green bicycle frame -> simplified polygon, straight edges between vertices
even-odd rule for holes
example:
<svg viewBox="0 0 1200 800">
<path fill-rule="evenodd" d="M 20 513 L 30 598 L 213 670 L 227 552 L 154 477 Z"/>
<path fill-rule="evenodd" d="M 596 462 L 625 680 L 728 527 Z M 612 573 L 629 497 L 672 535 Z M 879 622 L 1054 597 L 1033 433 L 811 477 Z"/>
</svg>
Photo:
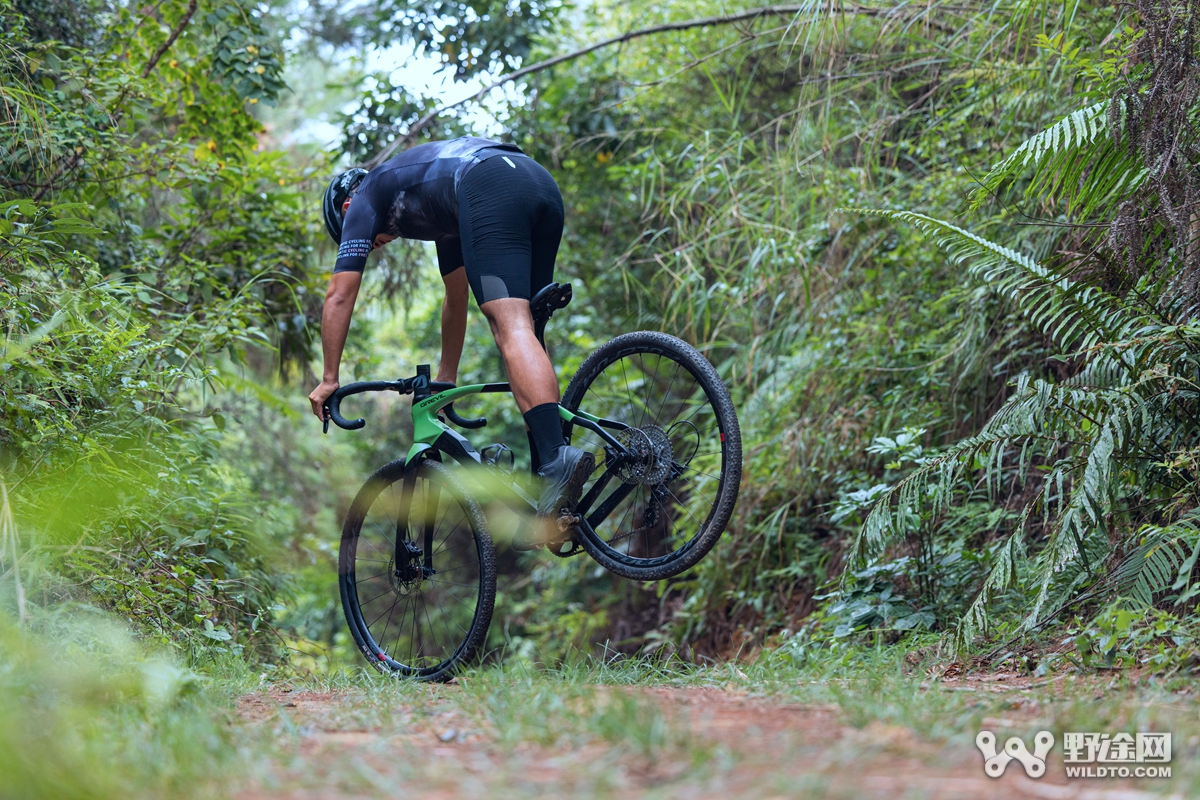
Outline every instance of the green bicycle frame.
<svg viewBox="0 0 1200 800">
<path fill-rule="evenodd" d="M 405 459 L 408 475 L 402 502 L 406 513 L 417 464 L 431 453 L 442 452 L 461 464 L 482 464 L 481 456 L 466 437 L 451 428 L 439 416 L 439 412 L 459 399 L 480 393 L 511 393 L 509 383 L 485 383 L 447 389 L 427 397 L 414 397 L 412 416 L 414 427 L 414 441 Z M 601 495 L 610 484 L 620 465 L 631 457 L 628 449 L 605 429 L 625 430 L 630 427 L 624 423 L 595 416 L 583 411 L 573 411 L 560 407 L 560 415 L 564 421 L 593 431 L 602 438 L 610 455 L 606 468 L 579 504 L 578 510 L 582 517 L 580 525 L 593 529 L 602 522 L 633 489 L 634 485 L 621 482 L 601 502 Z M 515 483 L 511 483 L 495 497 L 519 513 L 530 511 L 535 502 Z M 430 563 L 432 541 L 428 532 L 425 538 L 426 564 Z M 399 537 L 397 543 L 397 564 L 406 555 L 400 551 Z M 590 508 L 600 500 L 598 507 Z"/>
<path fill-rule="evenodd" d="M 449 389 L 414 402 L 412 408 L 412 417 L 414 425 L 414 442 L 407 454 L 405 464 L 412 465 L 426 451 L 438 444 L 438 440 L 445 436 L 450 438 L 456 444 L 446 448 L 454 456 L 457 449 L 462 449 L 467 456 L 473 456 L 474 461 L 479 462 L 479 456 L 468 440 L 444 424 L 437 415 L 440 410 L 460 398 L 475 394 L 491 392 L 510 392 L 510 386 L 506 383 L 495 383 L 491 384 L 477 384 Z"/>
<path fill-rule="evenodd" d="M 487 383 L 469 385 L 446 390 L 414 402 L 412 408 L 412 416 L 414 427 L 414 441 L 404 461 L 409 467 L 427 451 L 436 447 L 460 461 L 469 460 L 480 463 L 480 455 L 466 438 L 452 429 L 438 416 L 438 412 L 458 399 L 475 394 L 486 393 L 510 393 L 511 388 L 509 383 Z M 598 417 L 583 411 L 571 411 L 560 406 L 560 415 L 564 421 L 579 425 L 595 432 L 614 450 L 617 456 L 628 455 L 626 448 L 604 429 L 623 430 L 629 427 L 623 423 Z"/>
</svg>

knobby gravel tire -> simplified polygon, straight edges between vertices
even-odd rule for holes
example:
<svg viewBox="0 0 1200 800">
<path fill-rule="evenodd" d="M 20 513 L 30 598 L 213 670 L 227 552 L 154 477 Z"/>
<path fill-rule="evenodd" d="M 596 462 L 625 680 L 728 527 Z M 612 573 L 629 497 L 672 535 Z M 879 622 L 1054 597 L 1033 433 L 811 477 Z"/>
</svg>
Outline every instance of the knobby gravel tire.
<svg viewBox="0 0 1200 800">
<path fill-rule="evenodd" d="M 378 633 L 373 634 L 368 623 L 364 618 L 356 577 L 356 561 L 363 562 L 356 552 L 363 543 L 361 534 L 364 522 L 381 493 L 391 487 L 401 486 L 406 467 L 402 461 L 394 461 L 382 467 L 369 478 L 355 497 L 344 524 L 339 555 L 339 585 L 344 614 L 356 645 L 373 666 L 381 671 L 424 681 L 446 681 L 474 658 L 484 645 L 494 608 L 496 588 L 496 554 L 484 513 L 478 503 L 448 467 L 436 461 L 424 459 L 418 465 L 418 481 L 424 480 L 438 487 L 439 495 L 446 492 L 459 509 L 470 530 L 469 540 L 465 531 L 459 534 L 465 543 L 473 539 L 477 562 L 478 593 L 470 624 L 451 654 L 439 663 L 430 665 L 407 664 L 386 652 L 387 635 L 382 646 L 376 640 Z M 458 635 L 448 627 L 451 643 Z M 408 521 L 397 519 L 397 530 Z M 414 604 L 413 614 L 419 616 Z"/>
<path fill-rule="evenodd" d="M 707 359 L 693 347 L 680 339 L 663 333 L 643 331 L 618 336 L 589 355 L 570 382 L 561 404 L 572 412 L 579 409 L 602 416 L 605 409 L 587 407 L 587 391 L 609 367 L 628 357 L 644 354 L 666 357 L 691 374 L 702 389 L 712 407 L 721 436 L 719 490 L 700 529 L 682 546 L 670 553 L 653 557 L 637 557 L 612 546 L 603 537 L 585 529 L 577 531 L 576 538 L 585 551 L 600 565 L 618 575 L 634 580 L 657 580 L 676 576 L 697 564 L 714 546 L 727 526 L 734 509 L 740 485 L 742 460 L 740 429 L 734 407 L 727 388 Z M 583 429 L 564 422 L 564 430 L 568 439 Z"/>
</svg>

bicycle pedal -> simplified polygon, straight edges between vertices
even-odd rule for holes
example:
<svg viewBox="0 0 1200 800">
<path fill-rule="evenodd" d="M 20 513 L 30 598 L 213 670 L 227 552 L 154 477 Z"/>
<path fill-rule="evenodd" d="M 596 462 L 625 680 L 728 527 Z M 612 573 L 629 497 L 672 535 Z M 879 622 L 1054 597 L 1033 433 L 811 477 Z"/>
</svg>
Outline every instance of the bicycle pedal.
<svg viewBox="0 0 1200 800">
<path fill-rule="evenodd" d="M 565 533 L 577 527 L 583 520 L 582 516 L 564 509 L 557 518 L 557 524 L 560 532 Z"/>
</svg>

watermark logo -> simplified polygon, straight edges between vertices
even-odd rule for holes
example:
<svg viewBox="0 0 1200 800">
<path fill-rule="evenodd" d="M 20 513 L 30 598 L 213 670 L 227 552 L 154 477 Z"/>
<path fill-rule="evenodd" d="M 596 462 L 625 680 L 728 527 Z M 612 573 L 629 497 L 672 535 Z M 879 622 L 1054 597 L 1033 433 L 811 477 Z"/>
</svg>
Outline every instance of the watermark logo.
<svg viewBox="0 0 1200 800">
<path fill-rule="evenodd" d="M 1172 755 L 1170 733 L 1139 732 L 1135 735 L 1120 733 L 1067 732 L 1063 736 L 1064 755 L 1067 777 L 1172 777 L 1170 763 Z"/>
<path fill-rule="evenodd" d="M 985 772 L 989 777 L 997 778 L 1003 775 L 1009 763 L 1014 760 L 1020 761 L 1029 777 L 1040 778 L 1045 772 L 1045 759 L 1054 744 L 1054 735 L 1048 731 L 1039 731 L 1034 738 L 1034 750 L 1031 754 L 1020 737 L 1012 737 L 1007 740 L 1002 751 L 996 752 L 997 737 L 990 731 L 981 731 L 976 738 L 976 744 L 985 758 Z"/>
<path fill-rule="evenodd" d="M 1122 733 L 1066 732 L 1063 737 L 1064 763 L 1067 778 L 1140 778 L 1171 777 L 1172 770 L 1169 765 L 1172 756 L 1171 733 L 1140 732 L 1136 734 Z M 996 751 L 997 738 L 993 732 L 984 730 L 977 735 L 975 743 L 985 758 L 985 773 L 992 778 L 1002 777 L 1010 761 L 1020 761 L 1028 777 L 1040 779 L 1046 772 L 1045 760 L 1055 743 L 1054 735 L 1046 730 L 1036 734 L 1032 753 L 1020 737 L 1009 737 L 1001 751 Z"/>
</svg>

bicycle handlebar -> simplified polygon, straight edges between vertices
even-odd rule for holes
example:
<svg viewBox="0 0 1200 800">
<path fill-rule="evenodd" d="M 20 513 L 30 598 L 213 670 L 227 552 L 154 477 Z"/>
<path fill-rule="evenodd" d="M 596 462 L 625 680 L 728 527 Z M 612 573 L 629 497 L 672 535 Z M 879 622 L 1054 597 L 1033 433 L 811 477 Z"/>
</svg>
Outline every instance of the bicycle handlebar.
<svg viewBox="0 0 1200 800">
<path fill-rule="evenodd" d="M 444 414 L 449 421 L 459 427 L 466 429 L 477 429 L 485 427 L 487 423 L 486 418 L 478 418 L 470 419 L 460 416 L 453 408 L 452 403 L 442 408 L 440 412 Z"/>
<path fill-rule="evenodd" d="M 418 380 L 428 380 L 423 376 L 419 375 L 413 378 L 392 381 L 375 381 L 355 382 L 339 388 L 328 398 L 324 406 L 327 416 L 323 423 L 323 431 L 327 434 L 329 421 L 333 421 L 339 427 L 349 430 L 356 430 L 365 427 L 365 419 L 361 418 L 350 420 L 340 414 L 340 402 L 346 397 L 357 394 L 376 391 L 395 391 L 401 394 L 413 393 Z M 461 417 L 453 408 L 452 403 L 446 405 L 442 410 L 448 420 L 454 424 L 467 429 L 478 429 L 486 426 L 487 422 L 485 418 L 469 419 Z M 431 391 L 439 392 L 455 388 L 455 384 L 444 382 L 431 382 L 427 384 Z"/>
<path fill-rule="evenodd" d="M 488 421 L 484 418 L 468 419 L 460 416 L 453 408 L 453 404 L 449 403 L 440 410 L 442 411 L 450 422 L 460 427 L 467 429 L 476 429 L 485 427 Z M 434 393 L 456 388 L 455 384 L 447 382 L 431 382 L 430 388 Z"/>
<path fill-rule="evenodd" d="M 336 390 L 326 401 L 325 408 L 328 413 L 328 418 L 325 422 L 324 431 L 328 431 L 328 421 L 331 420 L 342 429 L 355 430 L 360 429 L 365 426 L 365 419 L 348 420 L 340 414 L 340 404 L 343 398 L 356 394 L 374 391 L 384 391 L 395 390 L 402 394 L 412 392 L 408 381 L 400 381 L 377 381 L 357 382 L 349 384 Z"/>
</svg>

